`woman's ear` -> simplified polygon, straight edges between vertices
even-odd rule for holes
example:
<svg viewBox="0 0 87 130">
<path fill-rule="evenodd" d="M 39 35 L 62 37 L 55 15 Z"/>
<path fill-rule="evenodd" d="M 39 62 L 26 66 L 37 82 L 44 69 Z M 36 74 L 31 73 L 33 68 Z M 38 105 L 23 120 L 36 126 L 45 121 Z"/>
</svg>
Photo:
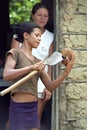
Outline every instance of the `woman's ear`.
<svg viewBox="0 0 87 130">
<path fill-rule="evenodd" d="M 30 17 L 32 21 L 34 20 L 33 15 L 32 13 Z"/>
<path fill-rule="evenodd" d="M 23 37 L 24 35 L 24 39 L 28 39 L 29 38 L 29 34 L 26 32 L 24 32 Z"/>
</svg>

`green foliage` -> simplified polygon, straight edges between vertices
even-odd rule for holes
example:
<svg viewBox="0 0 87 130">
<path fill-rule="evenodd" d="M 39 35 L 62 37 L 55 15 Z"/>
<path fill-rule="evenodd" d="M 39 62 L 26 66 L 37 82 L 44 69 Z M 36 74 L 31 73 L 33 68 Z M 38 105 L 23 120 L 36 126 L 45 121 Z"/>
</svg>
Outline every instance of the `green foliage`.
<svg viewBox="0 0 87 130">
<path fill-rule="evenodd" d="M 10 15 L 9 16 L 10 20 L 10 24 L 19 24 L 21 22 L 25 21 L 29 21 L 30 19 L 31 10 L 34 4 L 40 2 L 40 0 L 10 0 L 10 5 L 9 9 Z"/>
</svg>

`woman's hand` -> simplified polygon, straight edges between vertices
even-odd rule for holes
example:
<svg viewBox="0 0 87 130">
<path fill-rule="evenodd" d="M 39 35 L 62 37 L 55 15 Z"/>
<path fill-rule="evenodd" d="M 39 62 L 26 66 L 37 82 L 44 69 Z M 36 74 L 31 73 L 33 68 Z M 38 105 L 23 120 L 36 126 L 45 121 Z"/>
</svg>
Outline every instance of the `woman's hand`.
<svg viewBox="0 0 87 130">
<path fill-rule="evenodd" d="M 72 68 L 75 61 L 75 53 L 74 52 L 70 55 L 72 55 L 70 60 L 67 56 L 64 64 L 66 66 L 65 73 L 66 71 L 68 75 L 69 74 Z"/>
<path fill-rule="evenodd" d="M 32 64 L 33 70 L 36 70 L 40 72 L 44 70 L 45 69 L 45 65 L 43 61 L 41 61 L 37 63 L 33 65 Z"/>
<path fill-rule="evenodd" d="M 43 92 L 44 102 L 48 101 L 51 97 L 52 93 L 48 90 L 45 88 Z"/>
</svg>

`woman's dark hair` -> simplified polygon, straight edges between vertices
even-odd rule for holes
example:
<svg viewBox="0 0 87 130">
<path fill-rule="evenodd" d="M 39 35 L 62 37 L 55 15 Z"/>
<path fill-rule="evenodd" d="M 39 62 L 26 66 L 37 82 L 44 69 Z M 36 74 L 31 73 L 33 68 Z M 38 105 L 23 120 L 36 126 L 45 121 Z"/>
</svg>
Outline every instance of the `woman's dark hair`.
<svg viewBox="0 0 87 130">
<path fill-rule="evenodd" d="M 31 13 L 32 14 L 34 15 L 38 9 L 43 8 L 47 9 L 49 13 L 49 11 L 48 7 L 45 3 L 41 2 L 40 3 L 36 3 L 33 7 Z M 32 19 L 32 17 L 30 16 L 31 21 Z"/>
<path fill-rule="evenodd" d="M 38 25 L 34 22 L 22 22 L 17 29 L 17 33 L 18 39 L 20 42 L 23 42 L 24 38 L 23 36 L 24 32 L 27 32 L 29 35 L 33 30 L 35 28 L 39 28 L 40 29 L 39 25 Z"/>
</svg>

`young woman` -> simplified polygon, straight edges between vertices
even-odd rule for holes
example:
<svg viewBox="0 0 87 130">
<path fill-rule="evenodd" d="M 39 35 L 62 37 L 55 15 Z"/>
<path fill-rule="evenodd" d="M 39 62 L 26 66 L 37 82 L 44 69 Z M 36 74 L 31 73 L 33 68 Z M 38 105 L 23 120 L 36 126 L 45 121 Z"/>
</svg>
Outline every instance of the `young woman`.
<svg viewBox="0 0 87 130">
<path fill-rule="evenodd" d="M 32 9 L 31 16 L 32 21 L 33 21 L 39 25 L 41 30 L 41 40 L 39 45 L 38 48 L 34 48 L 32 52 L 33 55 L 39 59 L 42 60 L 46 59 L 48 56 L 52 54 L 53 50 L 53 41 L 54 37 L 53 33 L 49 32 L 46 28 L 47 23 L 49 19 L 49 11 L 47 6 L 43 3 L 38 3 L 34 5 Z M 44 109 L 46 102 L 47 101 L 51 98 L 51 92 L 47 90 L 41 80 L 39 78 L 38 85 L 38 111 L 39 119 L 41 119 L 42 113 Z M 20 45 L 17 40 L 15 40 L 16 38 L 18 36 L 14 35 L 17 36 L 13 38 L 15 39 L 12 40 L 12 44 L 11 48 L 17 48 L 21 46 L 21 42 Z M 45 68 L 49 75 L 51 76 L 51 67 L 46 66 Z"/>
<path fill-rule="evenodd" d="M 3 79 L 6 80 L 14 81 L 12 82 L 14 83 L 19 80 L 26 75 L 31 72 L 35 70 L 39 71 L 38 72 L 38 74 L 37 74 L 27 81 L 23 83 L 23 84 L 16 88 L 11 92 L 11 102 L 9 110 L 9 114 L 10 130 L 39 130 L 40 126 L 38 115 L 37 113 L 38 109 L 38 105 L 37 90 L 37 86 L 38 78 L 40 78 L 48 90 L 52 92 L 53 90 L 59 86 L 68 75 L 70 72 L 73 66 L 75 59 L 74 53 L 72 53 L 72 57 L 70 61 L 68 57 L 66 57 L 66 67 L 64 71 L 61 76 L 52 81 L 51 80 L 48 74 L 45 70 L 45 66 L 43 62 L 38 60 L 37 58 L 32 55 L 32 50 L 33 48 L 37 48 L 40 43 L 41 37 L 41 31 L 38 25 L 32 22 L 25 22 L 21 24 L 18 29 L 18 37 L 20 40 L 22 44 L 21 48 L 16 49 L 12 49 L 9 51 L 7 53 L 6 61 L 3 74 Z"/>
</svg>

